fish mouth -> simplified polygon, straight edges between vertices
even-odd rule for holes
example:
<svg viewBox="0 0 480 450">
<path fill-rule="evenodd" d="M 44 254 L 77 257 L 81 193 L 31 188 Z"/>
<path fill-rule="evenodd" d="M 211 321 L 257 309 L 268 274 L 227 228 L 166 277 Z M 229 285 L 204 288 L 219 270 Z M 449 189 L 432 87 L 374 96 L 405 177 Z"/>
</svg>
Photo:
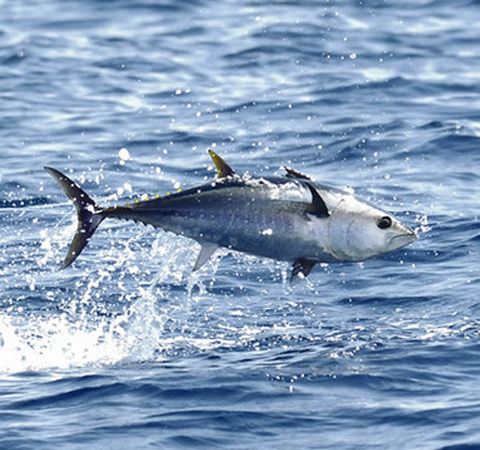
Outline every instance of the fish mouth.
<svg viewBox="0 0 480 450">
<path fill-rule="evenodd" d="M 415 241 L 418 237 L 416 233 L 413 229 L 406 227 L 404 227 L 404 232 L 403 232 L 392 237 L 391 242 L 395 243 L 395 245 L 399 247 L 407 245 Z"/>
</svg>

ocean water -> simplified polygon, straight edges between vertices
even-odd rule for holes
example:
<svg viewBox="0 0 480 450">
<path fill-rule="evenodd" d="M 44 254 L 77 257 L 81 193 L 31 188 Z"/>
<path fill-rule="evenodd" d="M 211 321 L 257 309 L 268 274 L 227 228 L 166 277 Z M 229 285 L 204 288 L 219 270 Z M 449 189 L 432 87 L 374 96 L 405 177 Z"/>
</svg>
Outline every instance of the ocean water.
<svg viewBox="0 0 480 450">
<path fill-rule="evenodd" d="M 212 449 L 480 449 L 480 221 L 480 38 L 478 1 L 415 0 L 315 1 L 111 0 L 0 1 L 0 449 Z M 213 146 L 237 171 L 262 175 L 281 174 L 284 163 L 327 183 L 353 189 L 358 195 L 394 213 L 418 231 L 420 240 L 405 249 L 359 264 L 332 264 L 317 267 L 307 280 L 288 284 L 288 264 L 221 251 L 199 274 L 190 274 L 199 246 L 187 239 L 126 222 L 105 221 L 73 268 L 58 270 L 76 226 L 74 209 L 42 167 L 47 164 L 69 173 L 102 205 L 205 183 L 215 173 L 205 150 Z"/>
</svg>

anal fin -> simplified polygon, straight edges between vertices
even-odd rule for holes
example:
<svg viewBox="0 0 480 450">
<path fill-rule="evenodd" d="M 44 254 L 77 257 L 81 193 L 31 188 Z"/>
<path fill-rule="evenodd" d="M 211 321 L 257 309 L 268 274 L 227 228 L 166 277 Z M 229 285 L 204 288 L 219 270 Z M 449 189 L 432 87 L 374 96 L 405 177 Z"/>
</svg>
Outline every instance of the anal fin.
<svg viewBox="0 0 480 450">
<path fill-rule="evenodd" d="M 291 277 L 291 280 L 299 274 L 302 273 L 304 277 L 307 277 L 310 273 L 316 262 L 316 261 L 310 259 L 304 258 L 300 258 L 293 262 Z"/>
<path fill-rule="evenodd" d="M 210 258 L 213 254 L 218 248 L 218 244 L 208 242 L 204 242 L 202 243 L 201 244 L 201 249 L 196 261 L 196 262 L 193 268 L 192 272 L 199 270 L 203 265 L 207 263 Z"/>
</svg>

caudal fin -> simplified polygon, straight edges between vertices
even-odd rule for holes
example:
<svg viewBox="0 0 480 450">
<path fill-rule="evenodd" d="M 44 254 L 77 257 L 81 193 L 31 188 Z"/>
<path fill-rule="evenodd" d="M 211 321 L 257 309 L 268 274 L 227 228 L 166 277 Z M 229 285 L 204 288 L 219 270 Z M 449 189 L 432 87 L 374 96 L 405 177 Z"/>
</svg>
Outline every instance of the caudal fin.
<svg viewBox="0 0 480 450">
<path fill-rule="evenodd" d="M 50 167 L 43 167 L 54 179 L 73 203 L 77 211 L 78 224 L 76 232 L 68 250 L 68 252 L 62 264 L 62 269 L 70 266 L 74 260 L 78 257 L 87 244 L 89 239 L 103 220 L 104 216 L 100 207 L 73 181 L 57 170 Z"/>
</svg>

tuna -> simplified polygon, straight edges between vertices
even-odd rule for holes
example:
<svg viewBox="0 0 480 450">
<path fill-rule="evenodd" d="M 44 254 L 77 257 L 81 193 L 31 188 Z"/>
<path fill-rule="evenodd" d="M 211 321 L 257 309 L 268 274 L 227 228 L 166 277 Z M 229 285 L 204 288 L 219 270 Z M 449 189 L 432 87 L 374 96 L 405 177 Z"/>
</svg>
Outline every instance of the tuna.
<svg viewBox="0 0 480 450">
<path fill-rule="evenodd" d="M 292 263 L 292 278 L 298 275 L 308 276 L 315 264 L 321 262 L 360 261 L 402 248 L 417 239 L 415 232 L 388 213 L 377 208 L 349 193 L 332 187 L 316 183 L 309 177 L 293 169 L 285 167 L 286 175 L 282 177 L 263 177 L 239 176 L 218 154 L 208 150 L 218 172 L 213 182 L 163 197 L 105 208 L 100 206 L 70 178 L 53 168 L 45 167 L 76 207 L 78 226 L 62 266 L 69 267 L 81 253 L 100 224 L 107 218 L 125 219 L 143 223 L 193 239 L 201 245 L 200 253 L 192 270 L 199 270 L 219 247 Z"/>
</svg>

